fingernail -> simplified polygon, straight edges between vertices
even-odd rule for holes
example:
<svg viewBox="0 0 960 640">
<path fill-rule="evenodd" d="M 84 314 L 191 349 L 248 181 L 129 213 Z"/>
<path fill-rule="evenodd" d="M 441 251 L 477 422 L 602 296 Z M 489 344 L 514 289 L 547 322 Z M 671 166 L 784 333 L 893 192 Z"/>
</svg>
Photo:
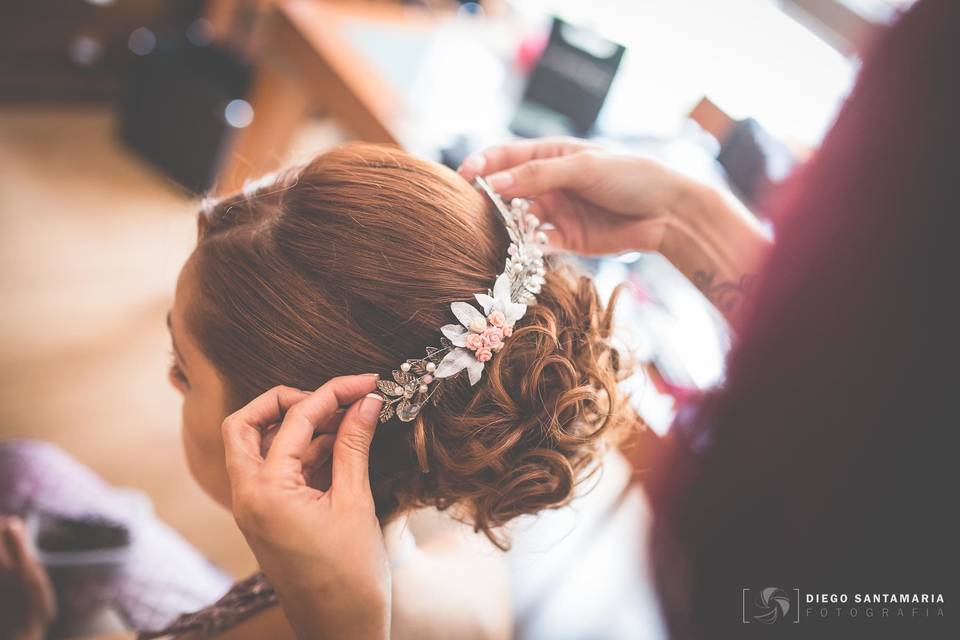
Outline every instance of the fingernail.
<svg viewBox="0 0 960 640">
<path fill-rule="evenodd" d="M 375 423 L 379 416 L 379 413 L 383 403 L 383 399 L 379 394 L 371 393 L 365 396 L 361 401 L 358 411 L 358 416 L 360 420 L 369 423 Z"/>
<path fill-rule="evenodd" d="M 461 172 L 466 171 L 476 175 L 481 174 L 486 164 L 486 157 L 479 153 L 472 153 L 463 162 L 461 166 Z"/>
<path fill-rule="evenodd" d="M 362 376 L 367 377 L 371 377 L 379 379 L 381 374 L 377 373 L 364 373 L 366 374 L 361 374 Z"/>
<path fill-rule="evenodd" d="M 508 188 L 513 185 L 514 179 L 512 173 L 508 172 L 500 172 L 492 175 L 487 178 L 487 181 L 494 190 L 500 190 Z"/>
</svg>

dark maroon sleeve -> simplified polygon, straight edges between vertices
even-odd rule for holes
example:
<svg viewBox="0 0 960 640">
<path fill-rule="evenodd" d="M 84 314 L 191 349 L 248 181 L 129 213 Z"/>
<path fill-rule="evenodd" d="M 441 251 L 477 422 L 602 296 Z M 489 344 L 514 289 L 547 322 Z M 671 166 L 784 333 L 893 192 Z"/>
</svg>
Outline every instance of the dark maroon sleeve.
<svg viewBox="0 0 960 640">
<path fill-rule="evenodd" d="M 778 242 L 760 282 L 728 367 L 727 384 L 675 423 L 648 488 L 655 515 L 653 549 L 657 580 L 667 621 L 676 637 L 743 637 L 741 602 L 743 590 L 770 587 L 838 592 L 876 591 L 956 593 L 956 486 L 958 369 L 960 218 L 960 1 L 923 0 L 877 41 L 854 90 L 815 158 L 770 202 L 778 223 Z"/>
</svg>

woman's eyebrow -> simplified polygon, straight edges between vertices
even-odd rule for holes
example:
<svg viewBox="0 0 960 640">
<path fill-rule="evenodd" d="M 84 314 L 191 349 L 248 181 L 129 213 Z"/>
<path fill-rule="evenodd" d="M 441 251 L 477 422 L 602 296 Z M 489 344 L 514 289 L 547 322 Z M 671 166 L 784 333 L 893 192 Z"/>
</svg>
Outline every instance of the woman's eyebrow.
<svg viewBox="0 0 960 640">
<path fill-rule="evenodd" d="M 168 330 L 170 334 L 173 350 L 176 356 L 184 367 L 186 369 L 186 361 L 182 354 L 178 349 L 171 319 L 171 312 L 166 313 L 166 322 Z"/>
</svg>

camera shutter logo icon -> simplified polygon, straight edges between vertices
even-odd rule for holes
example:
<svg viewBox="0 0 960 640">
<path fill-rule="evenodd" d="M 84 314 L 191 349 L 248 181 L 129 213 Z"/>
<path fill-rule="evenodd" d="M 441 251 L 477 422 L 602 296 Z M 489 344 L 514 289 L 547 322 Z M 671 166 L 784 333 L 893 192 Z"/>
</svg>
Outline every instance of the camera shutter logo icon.
<svg viewBox="0 0 960 640">
<path fill-rule="evenodd" d="M 777 587 L 767 587 L 759 591 L 754 602 L 756 614 L 752 616 L 755 621 L 765 624 L 772 624 L 786 618 L 791 608 L 791 600 L 788 594 L 784 590 Z"/>
</svg>

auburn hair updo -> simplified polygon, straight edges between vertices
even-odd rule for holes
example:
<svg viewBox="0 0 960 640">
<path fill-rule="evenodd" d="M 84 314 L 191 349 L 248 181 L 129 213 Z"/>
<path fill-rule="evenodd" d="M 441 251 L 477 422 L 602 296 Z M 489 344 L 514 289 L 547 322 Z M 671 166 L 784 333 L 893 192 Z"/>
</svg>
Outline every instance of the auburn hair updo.
<svg viewBox="0 0 960 640">
<path fill-rule="evenodd" d="M 441 326 L 455 321 L 449 304 L 488 290 L 504 266 L 509 238 L 491 201 L 455 172 L 389 147 L 353 143 L 330 151 L 204 208 L 199 217 L 199 242 L 187 264 L 198 284 L 186 311 L 187 328 L 225 381 L 231 412 L 278 383 L 309 390 L 340 374 L 375 372 L 387 377 L 405 359 L 423 356 L 425 347 L 438 345 Z M 573 497 L 576 484 L 594 468 L 605 442 L 633 419 L 616 385 L 622 373 L 620 357 L 610 342 L 612 311 L 601 302 L 591 280 L 550 256 L 543 290 L 473 387 L 462 374 L 441 384 L 437 406 L 427 405 L 411 424 L 392 419 L 378 427 L 371 451 L 371 482 L 379 517 L 412 507 L 458 505 L 472 524 L 502 548 L 509 542 L 495 530 L 512 518 L 565 504 Z"/>
</svg>

